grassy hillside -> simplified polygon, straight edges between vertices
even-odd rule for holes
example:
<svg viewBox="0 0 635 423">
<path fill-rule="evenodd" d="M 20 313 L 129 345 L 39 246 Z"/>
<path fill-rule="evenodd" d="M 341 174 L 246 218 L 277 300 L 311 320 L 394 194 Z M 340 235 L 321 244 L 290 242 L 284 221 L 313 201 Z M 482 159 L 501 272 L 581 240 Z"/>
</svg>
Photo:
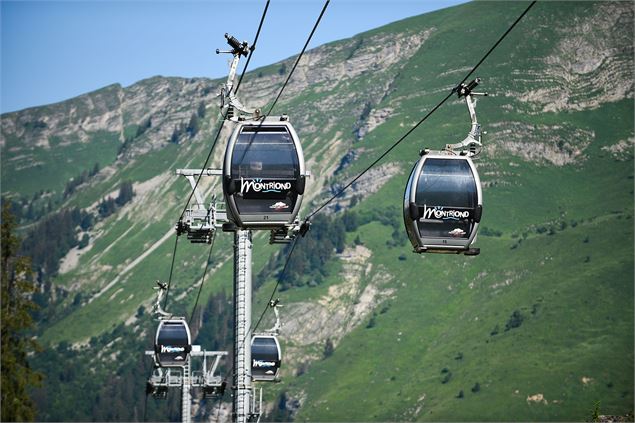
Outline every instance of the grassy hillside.
<svg viewBox="0 0 635 423">
<path fill-rule="evenodd" d="M 477 164 L 484 187 L 484 215 L 477 245 L 483 251 L 479 257 L 413 255 L 399 217 L 404 185 L 421 148 L 438 148 L 464 138 L 470 125 L 463 101 L 453 98 L 324 213 L 336 220 L 352 212 L 360 223 L 346 233 L 346 249 L 328 262 L 323 270 L 305 276 L 310 283 L 281 291 L 284 359 L 283 383 L 264 387 L 270 408 L 284 391 L 290 414 L 299 421 L 585 420 L 598 400 L 601 413 L 623 415 L 633 410 L 633 207 L 633 7 L 629 2 L 540 2 L 476 72 L 492 96 L 478 100 L 477 114 L 486 131 L 485 148 Z M 38 339 L 47 346 L 73 344 L 87 361 L 91 349 L 122 350 L 149 340 L 152 323 L 148 315 L 155 279 L 167 280 L 174 246 L 173 226 L 189 194 L 189 184 L 173 175 L 176 168 L 201 167 L 218 124 L 214 96 L 220 81 L 154 78 L 126 88 L 112 87 L 61 104 L 2 115 L 2 194 L 12 198 L 53 199 L 55 208 L 78 207 L 95 214 L 96 203 L 115 192 L 122 181 L 134 181 L 135 199 L 88 230 L 90 245 L 70 250 L 52 284 L 61 293 L 51 300 Z M 304 59 L 275 112 L 288 113 L 302 140 L 311 177 L 302 214 L 308 214 L 337 188 L 361 171 L 445 96 L 524 9 L 528 3 L 474 2 L 405 20 L 314 49 Z M 170 309 L 190 315 L 209 249 L 179 239 Z M 293 59 L 248 73 L 241 96 L 248 105 L 263 106 L 275 96 Z M 231 235 L 219 233 L 201 303 L 219 292 L 232 292 Z M 268 268 L 279 246 L 269 246 L 263 233 L 255 236 L 253 275 Z M 121 378 L 112 383 L 130 383 L 144 368 L 131 370 L 106 355 L 99 358 L 101 376 L 119 369 Z M 68 179 L 99 162 L 103 169 L 66 198 L 62 194 Z M 275 283 L 272 271 L 254 296 L 257 319 Z M 95 410 L 73 411 L 71 406 L 63 415 L 44 410 L 45 419 L 87 419 Z M 140 420 L 138 404 L 130 404 L 129 408 L 111 419 Z M 37 159 L 36 178 L 23 176 L 20 163 Z M 173 135 L 196 114 L 200 130 Z M 221 194 L 216 180 L 203 181 L 204 190 Z M 215 150 L 213 166 L 220 166 L 223 145 Z M 327 340 L 335 345 L 334 354 L 323 357 Z M 202 114 L 199 104 L 213 105 Z M 151 418 L 162 418 L 156 408 Z"/>
<path fill-rule="evenodd" d="M 481 256 L 472 258 L 403 255 L 404 248 L 386 249 L 393 228 L 374 224 L 361 227 L 356 234 L 373 253 L 368 265 L 394 276 L 389 285 L 397 292 L 375 309 L 374 314 L 340 341 L 333 356 L 315 362 L 296 379 L 291 371 L 281 391 L 302 403 L 296 420 L 326 421 L 411 420 L 585 420 L 598 400 L 603 413 L 625 414 L 632 408 L 633 388 L 633 237 L 632 230 L 633 198 L 632 143 L 624 156 L 609 153 L 616 140 L 633 139 L 633 97 L 589 109 L 572 106 L 557 112 L 539 112 L 522 97 L 544 90 L 535 79 L 556 81 L 566 90 L 565 81 L 557 81 L 546 65 L 559 40 L 550 28 L 565 14 L 574 15 L 573 21 L 591 19 L 597 11 L 590 4 L 552 3 L 539 5 L 481 69 L 478 74 L 486 77 L 486 89 L 496 95 L 479 101 L 478 114 L 490 134 L 484 156 L 478 164 L 485 187 L 484 226 L 501 237 L 480 236 Z M 348 169 L 351 175 L 360 170 L 392 141 L 405 132 L 404 122 L 413 122 L 441 98 L 430 85 L 449 86 L 467 71 L 445 73 L 448 51 L 461 51 L 466 38 L 459 26 L 447 25 L 414 54 L 398 78 L 404 81 L 375 107 L 396 107 L 404 116 L 384 123 L 363 140 L 365 153 Z M 463 104 L 456 103 L 440 112 L 387 160 L 402 160 L 401 169 L 407 170 L 420 147 L 438 147 L 462 135 L 466 125 Z M 432 26 L 458 14 L 497 23 L 485 31 L 469 30 L 474 51 L 499 34 L 512 19 L 511 6 L 494 11 L 480 2 L 401 22 L 385 29 L 408 28 L 422 22 Z M 408 173 L 403 171 L 378 192 L 353 208 L 358 211 L 399 204 Z M 475 55 L 466 54 L 453 61 L 468 65 Z M 368 284 L 380 276 L 371 272 L 363 283 Z M 609 30 L 588 37 L 613 37 Z M 596 91 L 608 88 L 596 81 Z"/>
</svg>

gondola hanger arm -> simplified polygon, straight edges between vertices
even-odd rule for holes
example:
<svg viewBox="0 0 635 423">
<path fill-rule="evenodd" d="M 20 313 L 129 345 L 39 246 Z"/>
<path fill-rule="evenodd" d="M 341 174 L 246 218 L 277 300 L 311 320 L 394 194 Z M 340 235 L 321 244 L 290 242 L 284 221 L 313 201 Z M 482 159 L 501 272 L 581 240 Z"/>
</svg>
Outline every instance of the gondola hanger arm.
<svg viewBox="0 0 635 423">
<path fill-rule="evenodd" d="M 462 154 L 466 154 L 471 157 L 475 157 L 480 154 L 482 147 L 482 133 L 481 126 L 478 122 L 475 109 L 476 104 L 476 100 L 475 96 L 488 96 L 487 92 L 474 92 L 473 90 L 480 82 L 481 78 L 476 78 L 467 84 L 462 83 L 452 91 L 457 92 L 458 98 L 465 97 L 466 103 L 471 121 L 471 126 L 467 136 L 463 141 L 455 144 L 446 144 L 445 150 L 453 152 L 459 151 Z"/>
<path fill-rule="evenodd" d="M 157 299 L 153 307 L 153 312 L 158 314 L 159 319 L 171 317 L 171 314 L 164 311 L 161 306 L 161 301 L 164 294 L 167 290 L 167 284 L 157 280 L 157 286 L 152 289 L 159 291 L 157 293 Z"/>
<path fill-rule="evenodd" d="M 275 317 L 275 323 L 273 327 L 266 332 L 270 333 L 275 334 L 277 335 L 279 332 L 281 328 L 281 323 L 278 308 L 283 306 L 284 305 L 280 304 L 280 300 L 279 298 L 275 300 L 271 300 L 268 305 L 269 307 L 273 309 Z"/>
<path fill-rule="evenodd" d="M 233 55 L 227 80 L 225 84 L 221 89 L 220 95 L 221 101 L 221 110 L 228 109 L 227 117 L 229 120 L 236 121 L 240 120 L 240 116 L 234 115 L 233 110 L 243 114 L 252 115 L 253 119 L 258 119 L 260 116 L 260 109 L 250 109 L 243 105 L 237 97 L 233 89 L 238 64 L 241 56 L 247 56 L 252 49 L 246 41 L 240 42 L 234 37 L 226 33 L 225 37 L 232 50 L 223 50 L 217 49 L 215 54 L 220 54 L 224 53 Z"/>
</svg>

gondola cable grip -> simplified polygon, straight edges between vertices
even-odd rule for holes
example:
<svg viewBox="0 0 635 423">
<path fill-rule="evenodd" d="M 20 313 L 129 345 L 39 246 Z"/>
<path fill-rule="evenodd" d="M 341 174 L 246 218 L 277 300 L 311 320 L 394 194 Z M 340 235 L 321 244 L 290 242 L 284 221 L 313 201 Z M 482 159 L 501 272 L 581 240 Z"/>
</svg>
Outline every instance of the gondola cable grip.
<svg viewBox="0 0 635 423">
<path fill-rule="evenodd" d="M 227 80 L 220 93 L 221 110 L 227 110 L 226 119 L 237 122 L 245 118 L 239 114 L 252 115 L 249 117 L 257 121 L 260 117 L 260 109 L 250 109 L 243 105 L 237 97 L 233 89 L 234 85 L 234 81 L 239 61 L 241 56 L 247 57 L 250 51 L 253 51 L 254 47 L 250 47 L 246 41 L 240 42 L 234 37 L 226 33 L 225 37 L 232 50 L 224 50 L 216 49 L 216 54 L 232 54 L 233 58 L 230 64 L 230 69 Z"/>
<path fill-rule="evenodd" d="M 485 92 L 474 92 L 473 89 L 477 87 L 481 80 L 480 78 L 476 78 L 467 84 L 463 83 L 453 89 L 453 92 L 456 92 L 459 98 L 464 97 L 467 105 L 471 121 L 471 127 L 466 138 L 461 142 L 454 144 L 446 144 L 445 150 L 456 154 L 456 150 L 461 152 L 459 154 L 467 155 L 474 158 L 480 154 L 482 147 L 482 136 L 485 132 L 481 130 L 481 125 L 478 123 L 475 109 L 476 103 L 474 96 L 488 96 L 489 94 Z M 467 150 L 461 150 L 467 147 Z"/>
</svg>

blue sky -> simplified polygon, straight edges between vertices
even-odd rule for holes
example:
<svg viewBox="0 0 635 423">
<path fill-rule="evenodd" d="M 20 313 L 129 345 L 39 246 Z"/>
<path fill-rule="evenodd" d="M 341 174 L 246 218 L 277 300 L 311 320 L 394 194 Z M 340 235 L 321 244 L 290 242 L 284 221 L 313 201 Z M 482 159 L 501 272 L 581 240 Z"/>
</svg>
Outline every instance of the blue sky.
<svg viewBox="0 0 635 423">
<path fill-rule="evenodd" d="M 2 113 L 64 100 L 116 82 L 128 86 L 142 79 L 156 75 L 188 77 L 224 77 L 227 72 L 227 55 L 216 56 L 215 49 L 227 47 L 223 36 L 226 31 L 242 40 L 252 41 L 266 1 L 262 0 L 225 1 L 221 0 L 199 1 L 108 1 L 104 0 L 80 1 L 16 1 L 0 0 L 1 26 L 1 54 L 0 109 Z M 332 0 L 310 47 L 341 39 L 397 20 L 465 2 L 461 0 Z M 272 0 L 251 65 L 250 70 L 284 59 L 300 51 L 324 3 L 320 0 Z"/>
</svg>

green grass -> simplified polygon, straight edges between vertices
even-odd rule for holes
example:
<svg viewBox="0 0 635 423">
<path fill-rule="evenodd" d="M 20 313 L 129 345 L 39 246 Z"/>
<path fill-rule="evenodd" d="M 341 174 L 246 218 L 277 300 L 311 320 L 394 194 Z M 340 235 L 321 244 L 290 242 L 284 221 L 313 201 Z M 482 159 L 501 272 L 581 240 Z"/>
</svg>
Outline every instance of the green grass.
<svg viewBox="0 0 635 423">
<path fill-rule="evenodd" d="M 583 419 L 586 405 L 600 398 L 607 413 L 625 414 L 632 401 L 633 323 L 632 249 L 614 252 L 613 243 L 632 244 L 632 234 L 623 234 L 614 223 L 609 230 L 611 238 L 600 236 L 608 231 L 605 223 L 590 223 L 555 234 L 532 237 L 511 253 L 505 240 L 481 238 L 483 253 L 477 258 L 408 255 L 406 266 L 395 267 L 400 263 L 388 255 L 373 256 L 373 264 L 385 266 L 397 276 L 392 285 L 399 290 L 387 313 L 377 315 L 374 329 L 359 327 L 340 344 L 331 358 L 313 364 L 308 373 L 297 379 L 288 381 L 288 390 L 305 390 L 312 405 L 300 411 L 298 420 L 335 421 L 353 418 L 358 421 L 417 419 L 438 421 L 474 419 L 502 420 L 511 415 L 523 420 Z M 375 251 L 381 247 L 383 233 L 375 227 L 359 229 L 376 235 L 367 239 L 366 245 Z M 520 327 L 504 332 L 505 324 L 514 310 L 520 310 L 525 319 Z M 541 392 L 551 404 L 527 404 L 527 397 Z M 407 410 L 415 410 L 422 395 L 426 394 L 420 414 L 407 415 Z M 443 385 L 441 370 L 446 367 L 452 372 L 451 380 Z M 587 235 L 591 238 L 602 237 L 602 242 L 585 244 L 583 240 Z M 509 286 L 491 287 L 507 279 L 514 280 Z M 477 394 L 470 392 L 476 381 L 482 388 Z M 497 324 L 501 328 L 498 335 L 489 335 Z M 461 389 L 466 394 L 463 399 L 454 398 Z M 612 322 L 599 330 L 598 321 Z M 563 248 L 572 252 L 567 257 L 559 253 Z M 588 385 L 583 384 L 582 377 L 592 378 Z M 475 279 L 476 274 L 484 272 L 487 276 Z M 460 351 L 464 355 L 461 360 L 454 359 Z M 605 363 L 615 363 L 611 371 Z M 591 262 L 583 263 L 589 254 Z M 582 312 L 572 314 L 571 308 Z"/>
<path fill-rule="evenodd" d="M 103 132 L 91 133 L 91 140 L 86 143 L 73 139 L 69 145 L 56 146 L 54 136 L 50 141 L 53 148 L 33 147 L 26 151 L 21 151 L 24 156 L 21 160 L 11 160 L 3 151 L 2 170 L 2 176 L 3 192 L 14 192 L 29 196 L 41 190 L 48 190 L 62 193 L 68 180 L 79 175 L 86 170 L 91 170 L 95 163 L 99 163 L 101 167 L 105 167 L 114 161 L 119 144 L 118 134 Z M 8 138 L 7 149 L 20 144 L 20 140 Z"/>
<path fill-rule="evenodd" d="M 393 227 L 373 221 L 346 235 L 350 247 L 358 236 L 371 253 L 372 272 L 360 279 L 362 288 L 387 273 L 393 278 L 382 287 L 395 292 L 374 309 L 374 327 L 367 328 L 368 318 L 340 341 L 331 357 L 312 362 L 307 372 L 296 378 L 293 363 L 285 362 L 288 377 L 279 384 L 265 386 L 266 399 L 272 402 L 281 391 L 305 398 L 296 421 L 456 421 L 469 420 L 582 421 L 598 400 L 603 414 L 625 414 L 633 409 L 633 159 L 617 160 L 602 148 L 633 137 L 632 97 L 581 111 L 536 113 L 520 96 L 533 90 L 565 83 L 544 77 L 546 59 L 563 36 L 555 26 L 592 16 L 592 3 L 537 3 L 536 7 L 479 69 L 484 89 L 497 95 L 479 100 L 477 114 L 486 131 L 511 122 L 545 128 L 531 140 L 547 145 L 581 130 L 594 134 L 577 162 L 564 166 L 524 161 L 485 135 L 484 143 L 497 148 L 491 156 L 486 149 L 476 164 L 485 183 L 483 226 L 502 233 L 500 237 L 479 235 L 480 257 L 412 254 L 410 243 L 392 247 Z M 298 96 L 283 99 L 277 110 L 290 112 L 292 122 L 305 121 L 318 131 L 301 133 L 306 158 L 315 158 L 320 169 L 328 166 L 317 153 L 337 135 L 341 142 L 336 160 L 354 148 L 359 158 L 342 172 L 329 176 L 331 182 L 345 183 L 365 168 L 423 117 L 465 73 L 528 4 L 474 2 L 392 24 L 358 36 L 367 41 L 371 35 L 392 36 L 397 32 L 435 30 L 413 56 L 391 68 L 341 82 L 330 93 L 311 88 Z M 165 197 L 149 199 L 147 207 L 166 211 L 165 218 L 149 222 L 135 215 L 113 216 L 104 221 L 104 230 L 76 269 L 54 280 L 63 287 L 82 285 L 69 295 L 68 305 L 77 291 L 88 297 L 117 277 L 121 280 L 99 298 L 52 324 L 41 337 L 44 344 L 82 340 L 108 332 L 152 298 L 154 280 L 168 280 L 174 238 L 170 239 L 124 276 L 120 271 L 153 244 L 173 225 L 190 190 L 184 179 L 171 184 Z M 454 97 L 379 164 L 396 163 L 401 169 L 382 188 L 358 202 L 353 211 L 365 216 L 402 208 L 403 188 L 421 147 L 436 148 L 463 138 L 469 127 L 464 104 Z M 122 180 L 141 182 L 176 168 L 201 166 L 214 130 L 204 122 L 201 141 L 170 144 L 129 161 L 117 161 L 115 175 L 82 187 L 69 203 L 85 207 L 117 188 Z M 43 178 L 51 189 L 61 189 L 66 180 L 94 164 L 91 156 L 115 157 L 117 144 L 104 134 L 102 142 L 72 153 L 58 145 L 36 178 L 11 180 L 3 158 L 3 190 L 25 193 L 41 190 Z M 191 245 L 183 237 L 179 242 L 168 309 L 190 316 L 209 246 Z M 337 257 L 326 264 L 328 275 L 319 286 L 294 288 L 275 294 L 286 304 L 317 301 L 343 280 L 343 262 Z M 350 111 L 361 110 L 368 100 L 378 108 L 394 108 L 392 117 L 358 141 L 352 132 L 359 117 Z M 198 307 L 218 291 L 232 292 L 233 263 L 231 259 L 207 277 Z M 281 247 L 267 245 L 267 233 L 254 236 L 253 278 Z M 258 319 L 276 283 L 274 274 L 253 294 L 253 320 Z M 219 232 L 212 265 L 232 253 L 232 234 Z M 343 99 L 342 108 L 318 112 L 314 104 L 334 98 Z M 368 86 L 391 85 L 386 97 L 371 96 Z M 321 356 L 323 342 L 303 347 L 305 352 Z M 518 312 L 522 318 L 521 326 L 505 330 Z M 259 329 L 269 327 L 273 317 L 269 312 Z M 276 73 L 277 64 L 253 72 Z M 303 205 L 304 216 L 321 202 Z M 548 404 L 527 399 L 541 393 Z M 337 53 L 343 61 L 355 46 Z M 62 155 L 73 161 L 62 169 Z M 20 140 L 8 138 L 7 145 L 16 145 Z M 128 134 L 137 128 L 129 122 Z"/>
</svg>

